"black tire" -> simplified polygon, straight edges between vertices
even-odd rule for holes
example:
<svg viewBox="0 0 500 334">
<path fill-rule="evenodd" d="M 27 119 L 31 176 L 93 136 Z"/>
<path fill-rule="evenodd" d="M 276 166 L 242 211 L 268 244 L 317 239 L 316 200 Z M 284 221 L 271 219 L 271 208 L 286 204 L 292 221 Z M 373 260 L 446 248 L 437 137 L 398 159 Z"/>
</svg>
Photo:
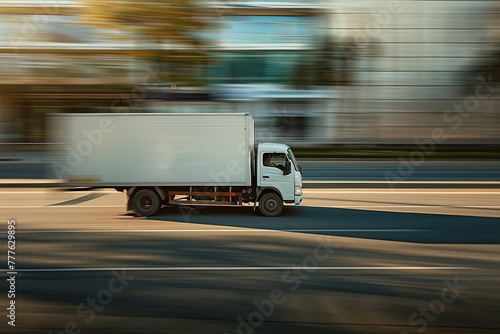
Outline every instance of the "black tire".
<svg viewBox="0 0 500 334">
<path fill-rule="evenodd" d="M 283 207 L 283 202 L 280 196 L 275 193 L 270 192 L 263 195 L 262 196 L 259 201 L 259 210 L 261 214 L 267 217 L 275 217 L 279 215 L 282 211 Z"/>
<path fill-rule="evenodd" d="M 148 189 L 142 189 L 137 192 L 133 197 L 133 201 L 134 207 L 135 212 L 142 216 L 148 217 L 153 215 L 157 213 L 161 206 L 161 200 L 159 196 L 155 191 Z"/>
</svg>

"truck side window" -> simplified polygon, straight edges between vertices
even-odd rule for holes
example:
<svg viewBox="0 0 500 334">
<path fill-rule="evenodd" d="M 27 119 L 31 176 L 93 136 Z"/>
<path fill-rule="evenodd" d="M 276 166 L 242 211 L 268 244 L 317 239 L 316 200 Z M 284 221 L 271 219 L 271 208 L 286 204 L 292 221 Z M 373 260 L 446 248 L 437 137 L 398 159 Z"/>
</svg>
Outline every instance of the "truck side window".
<svg viewBox="0 0 500 334">
<path fill-rule="evenodd" d="M 263 165 L 269 167 L 274 167 L 279 169 L 283 171 L 285 170 L 286 160 L 287 159 L 285 154 L 283 153 L 264 153 L 263 158 Z"/>
<path fill-rule="evenodd" d="M 263 158 L 263 165 L 266 166 L 271 167 L 275 167 L 272 164 L 271 159 L 272 161 L 272 153 L 264 153 Z"/>
</svg>

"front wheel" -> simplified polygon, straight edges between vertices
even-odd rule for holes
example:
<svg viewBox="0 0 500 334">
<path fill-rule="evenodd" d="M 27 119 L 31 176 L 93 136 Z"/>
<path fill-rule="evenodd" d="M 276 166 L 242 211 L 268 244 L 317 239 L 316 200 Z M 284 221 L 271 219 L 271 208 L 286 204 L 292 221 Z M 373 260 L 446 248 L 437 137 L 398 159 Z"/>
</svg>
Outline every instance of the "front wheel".
<svg viewBox="0 0 500 334">
<path fill-rule="evenodd" d="M 161 202 L 160 198 L 156 192 L 152 190 L 148 189 L 142 189 L 133 196 L 133 200 L 135 212 L 142 216 L 148 217 L 153 215 L 159 210 L 161 206 Z"/>
<path fill-rule="evenodd" d="M 259 210 L 264 216 L 269 217 L 275 217 L 279 215 L 282 211 L 283 207 L 283 202 L 280 197 L 280 196 L 274 193 L 266 193 L 260 198 L 259 205 Z"/>
</svg>

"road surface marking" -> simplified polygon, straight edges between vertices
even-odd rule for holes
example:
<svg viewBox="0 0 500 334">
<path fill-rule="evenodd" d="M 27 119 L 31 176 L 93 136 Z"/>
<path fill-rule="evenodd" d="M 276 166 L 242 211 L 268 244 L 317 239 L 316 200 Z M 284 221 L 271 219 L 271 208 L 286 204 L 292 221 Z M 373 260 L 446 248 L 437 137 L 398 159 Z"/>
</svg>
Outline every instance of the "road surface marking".
<svg viewBox="0 0 500 334">
<path fill-rule="evenodd" d="M 262 232 L 336 232 L 371 232 L 380 233 L 378 232 L 387 233 L 414 232 L 428 232 L 432 230 L 408 229 L 256 229 L 246 228 L 242 229 L 236 228 L 234 229 L 182 229 L 160 230 L 101 230 L 97 229 L 89 230 L 33 230 L 17 231 L 16 234 L 30 234 L 34 233 L 41 234 L 48 233 L 46 234 L 55 233 L 193 233 L 204 232 L 202 233 L 211 232 L 235 232 L 239 233 L 246 232 L 255 232 L 253 233 Z M 7 234 L 7 232 L 0 232 L 0 234 Z"/>
<path fill-rule="evenodd" d="M 451 209 L 474 210 L 489 209 L 493 211 L 498 211 L 500 208 L 500 206 L 461 206 L 439 205 L 404 205 L 394 206 L 372 205 L 374 206 L 367 205 L 363 206 L 355 205 L 348 205 L 345 204 L 341 205 L 305 205 L 302 207 L 315 208 L 321 208 L 344 209 L 417 209 Z M 415 212 L 416 215 L 419 212 Z"/>
<path fill-rule="evenodd" d="M 115 194 L 120 195 L 121 193 L 115 190 L 107 190 L 103 189 L 95 190 L 75 191 L 71 191 L 56 189 L 40 189 L 38 190 L 34 190 L 30 191 L 20 190 L 16 191 L 16 190 L 7 191 L 3 190 L 0 190 L 0 195 L 5 194 L 65 194 L 63 193 L 70 194 L 83 194 L 96 193 L 111 194 Z"/>
<path fill-rule="evenodd" d="M 444 208 L 467 209 L 500 209 L 500 206 L 462 206 L 440 205 L 425 204 L 403 205 L 345 205 L 347 204 L 326 206 L 313 204 L 309 205 L 300 205 L 300 208 L 326 208 L 349 209 L 362 209 L 379 208 L 383 209 L 412 208 Z M 125 204 L 121 205 L 86 205 L 83 203 L 76 205 L 55 205 L 51 204 L 35 206 L 12 205 L 8 206 L 0 206 L 0 209 L 19 209 L 23 208 L 28 209 L 52 208 L 63 209 L 74 209 L 97 208 L 125 208 Z M 177 213 L 169 213 L 172 214 L 179 214 Z M 321 199 L 317 200 L 321 202 Z M 352 201 L 356 203 L 356 200 Z"/>
<path fill-rule="evenodd" d="M 291 229 L 292 230 L 282 230 L 280 231 L 301 232 L 427 232 L 431 230 L 409 229 L 299 229 L 295 230 Z"/>
<path fill-rule="evenodd" d="M 16 205 L 4 206 L 0 206 L 0 209 L 8 209 L 29 208 L 56 208 L 60 209 L 62 208 L 66 209 L 73 208 L 124 208 L 126 204 L 120 205 L 102 205 L 98 206 L 94 205 L 55 205 L 47 204 L 49 205 L 29 206 Z"/>
<path fill-rule="evenodd" d="M 312 269 L 309 267 L 291 266 L 277 267 L 270 267 L 263 266 L 261 267 L 153 267 L 111 268 L 56 268 L 34 269 L 17 269 L 17 273 L 28 272 L 75 272 L 98 271 L 238 271 L 242 270 L 249 271 L 272 271 L 293 270 L 302 269 L 300 270 Z M 468 267 L 443 267 L 421 266 L 403 266 L 395 267 L 387 266 L 385 267 L 316 267 L 314 271 L 331 271 L 340 270 L 344 271 L 355 270 L 371 271 L 378 270 L 392 270 L 396 271 L 407 270 L 469 270 L 474 268 Z M 7 272 L 7 269 L 1 269 L 0 272 Z"/>
<path fill-rule="evenodd" d="M 430 194 L 445 194 L 468 195 L 499 195 L 500 193 L 499 191 L 444 191 L 406 191 L 398 190 L 376 191 L 367 190 L 365 191 L 353 191 L 348 189 L 344 190 L 311 190 L 303 189 L 304 194 L 359 194 L 393 194 L 397 195 L 402 194 L 417 194 L 421 195 Z"/>
<path fill-rule="evenodd" d="M 463 206 L 441 205 L 424 204 L 406 205 L 349 205 L 344 204 L 342 205 L 323 206 L 313 205 L 305 205 L 302 207 L 316 207 L 339 208 L 444 208 L 465 209 L 500 209 L 500 206 Z M 354 199 L 353 202 L 357 202 Z"/>
</svg>

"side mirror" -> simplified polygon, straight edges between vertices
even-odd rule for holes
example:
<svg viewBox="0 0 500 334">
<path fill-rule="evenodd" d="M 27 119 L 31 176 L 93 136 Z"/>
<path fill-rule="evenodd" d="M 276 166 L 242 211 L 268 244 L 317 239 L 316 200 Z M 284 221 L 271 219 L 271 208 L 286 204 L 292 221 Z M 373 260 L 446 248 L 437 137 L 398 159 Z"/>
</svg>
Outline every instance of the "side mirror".
<svg viewBox="0 0 500 334">
<path fill-rule="evenodd" d="M 285 163 L 285 169 L 283 173 L 283 175 L 289 175 L 291 172 L 291 164 L 289 160 L 287 159 Z"/>
</svg>

